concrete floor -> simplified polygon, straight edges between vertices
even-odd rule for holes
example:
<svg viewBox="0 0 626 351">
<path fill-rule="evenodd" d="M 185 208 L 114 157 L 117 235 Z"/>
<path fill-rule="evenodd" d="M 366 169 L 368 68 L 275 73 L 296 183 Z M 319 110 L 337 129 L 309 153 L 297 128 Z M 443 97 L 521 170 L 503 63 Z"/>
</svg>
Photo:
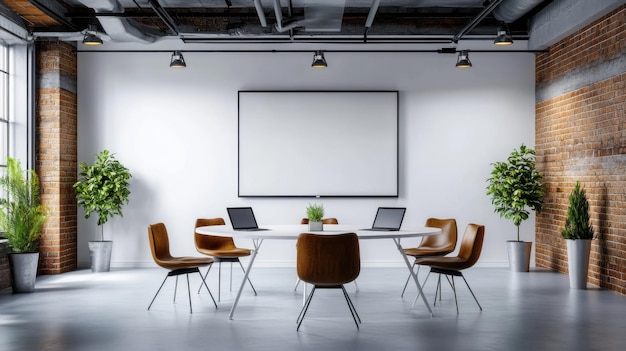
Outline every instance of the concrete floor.
<svg viewBox="0 0 626 351">
<path fill-rule="evenodd" d="M 339 290 L 319 290 L 298 333 L 295 321 L 302 304 L 302 287 L 294 293 L 295 271 L 287 268 L 254 268 L 251 277 L 259 294 L 255 298 L 248 286 L 232 321 L 227 317 L 236 293 L 228 291 L 228 268 L 223 276 L 221 301 L 216 311 L 205 289 L 200 295 L 196 293 L 200 281 L 198 277 L 191 277 L 193 314 L 190 314 L 184 277 L 180 282 L 176 303 L 172 304 L 174 277 L 169 279 L 149 312 L 145 310 L 166 273 L 162 268 L 114 270 L 108 273 L 93 273 L 83 270 L 60 275 L 38 277 L 35 293 L 12 295 L 10 289 L 0 290 L 0 350 L 96 351 L 101 350 L 317 350 L 543 350 L 624 350 L 626 346 L 626 297 L 594 288 L 581 291 L 569 290 L 567 276 L 541 270 L 524 273 L 511 273 L 507 269 L 473 268 L 464 272 L 483 308 L 481 313 L 462 281 L 457 280 L 460 314 L 456 313 L 454 299 L 449 286 L 444 284 L 443 300 L 433 307 L 434 317 L 430 316 L 421 301 L 411 310 L 415 286 L 402 299 L 399 295 L 407 273 L 404 268 L 364 268 L 358 280 L 360 291 L 356 292 L 353 284 L 346 286 L 363 321 L 360 331 L 356 328 Z M 425 290 L 431 304 L 434 296 L 435 281 L 431 276 Z M 217 293 L 216 270 L 212 270 L 208 284 Z M 235 270 L 235 286 L 242 274 Z"/>
</svg>

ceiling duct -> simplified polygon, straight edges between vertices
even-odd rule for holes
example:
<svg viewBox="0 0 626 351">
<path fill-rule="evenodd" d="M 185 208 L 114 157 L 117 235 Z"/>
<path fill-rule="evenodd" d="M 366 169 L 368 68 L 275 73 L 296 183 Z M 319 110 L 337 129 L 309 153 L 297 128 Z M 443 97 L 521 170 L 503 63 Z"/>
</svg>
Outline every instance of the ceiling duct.
<svg viewBox="0 0 626 351">
<path fill-rule="evenodd" d="M 503 0 L 500 5 L 495 8 L 492 13 L 495 18 L 506 23 L 512 23 L 514 22 L 529 12 L 542 2 L 545 0 Z"/>
<path fill-rule="evenodd" d="M 309 32 L 340 32 L 342 24 L 345 5 L 345 0 L 306 0 L 304 9 L 305 17 L 305 30 Z"/>
<path fill-rule="evenodd" d="M 124 7 L 116 0 L 77 0 L 82 4 L 93 9 L 100 24 L 109 37 L 116 42 L 131 42 L 152 43 L 163 36 L 151 29 L 127 18 L 110 16 L 98 16 L 99 13 L 105 14 L 116 13 L 123 13 Z"/>
</svg>

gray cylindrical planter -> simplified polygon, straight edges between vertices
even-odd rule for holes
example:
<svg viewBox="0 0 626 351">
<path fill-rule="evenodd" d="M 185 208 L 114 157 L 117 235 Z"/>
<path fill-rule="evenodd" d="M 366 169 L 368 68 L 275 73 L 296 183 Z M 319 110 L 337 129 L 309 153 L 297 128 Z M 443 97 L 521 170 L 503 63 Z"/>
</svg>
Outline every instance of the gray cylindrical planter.
<svg viewBox="0 0 626 351">
<path fill-rule="evenodd" d="M 567 239 L 568 260 L 568 265 L 570 285 L 570 289 L 586 289 L 587 285 L 587 277 L 591 244 L 591 239 L 568 240 Z"/>
<path fill-rule="evenodd" d="M 92 272 L 107 272 L 110 270 L 110 266 L 112 247 L 113 241 L 91 241 L 88 243 L 90 252 L 91 264 L 91 268 Z"/>
<path fill-rule="evenodd" d="M 510 268 L 511 271 L 516 272 L 529 272 L 531 251 L 532 247 L 532 242 L 516 241 L 507 241 L 507 245 Z"/>
<path fill-rule="evenodd" d="M 310 221 L 309 224 L 309 231 L 323 231 L 323 222 L 319 221 L 315 222 Z"/>
<path fill-rule="evenodd" d="M 39 252 L 33 253 L 13 253 L 9 254 L 9 262 L 11 274 L 12 289 L 13 293 L 24 293 L 33 292 L 35 288 L 36 277 L 39 257 Z"/>
</svg>

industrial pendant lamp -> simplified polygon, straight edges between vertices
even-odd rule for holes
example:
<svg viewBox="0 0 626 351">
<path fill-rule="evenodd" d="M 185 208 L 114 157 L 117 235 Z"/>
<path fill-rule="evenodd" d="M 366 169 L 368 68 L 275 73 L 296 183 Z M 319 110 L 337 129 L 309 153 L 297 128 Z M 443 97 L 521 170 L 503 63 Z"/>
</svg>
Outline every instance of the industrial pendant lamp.
<svg viewBox="0 0 626 351">
<path fill-rule="evenodd" d="M 85 34 L 82 43 L 86 45 L 95 46 L 102 45 L 103 43 L 102 39 L 99 38 L 96 33 L 97 33 L 97 26 L 95 25 L 90 24 L 85 32 Z"/>
<path fill-rule="evenodd" d="M 185 68 L 186 64 L 183 56 L 181 52 L 179 51 L 174 51 L 171 57 L 170 67 L 173 68 Z"/>
<path fill-rule="evenodd" d="M 514 42 L 511 35 L 507 24 L 503 22 L 500 22 L 497 27 L 497 35 L 494 41 L 494 45 L 501 46 L 510 45 Z"/>
<path fill-rule="evenodd" d="M 472 64 L 470 60 L 469 61 L 468 51 L 466 50 L 462 50 L 459 54 L 457 59 L 456 68 L 471 68 Z"/>
<path fill-rule="evenodd" d="M 324 56 L 323 52 L 321 50 L 317 50 L 314 55 L 313 61 L 311 67 L 314 68 L 327 68 L 327 63 Z"/>
</svg>

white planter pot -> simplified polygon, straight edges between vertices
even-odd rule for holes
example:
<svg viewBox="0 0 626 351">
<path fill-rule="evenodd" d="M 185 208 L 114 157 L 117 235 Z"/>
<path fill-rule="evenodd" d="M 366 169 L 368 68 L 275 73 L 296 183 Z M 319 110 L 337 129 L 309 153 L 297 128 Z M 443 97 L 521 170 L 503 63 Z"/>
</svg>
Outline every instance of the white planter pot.
<svg viewBox="0 0 626 351">
<path fill-rule="evenodd" d="M 309 225 L 309 231 L 323 231 L 323 224 L 321 221 L 317 222 L 312 222 L 310 221 L 308 225 Z"/>
<path fill-rule="evenodd" d="M 509 260 L 510 270 L 514 272 L 528 272 L 529 270 L 531 252 L 532 248 L 532 242 L 516 241 L 507 241 L 507 245 L 508 253 Z"/>
<path fill-rule="evenodd" d="M 591 244 L 591 239 L 577 240 L 571 240 L 567 239 L 568 261 L 568 266 L 570 285 L 570 289 L 586 289 L 587 285 L 587 277 Z"/>
<path fill-rule="evenodd" d="M 12 288 L 12 293 L 26 293 L 35 291 L 35 286 L 37 271 L 39 256 L 39 252 L 33 253 L 13 253 L 9 254 L 9 262 L 11 274 Z"/>
<path fill-rule="evenodd" d="M 107 272 L 110 270 L 110 266 L 112 247 L 113 241 L 88 241 L 91 261 L 91 268 L 92 272 Z"/>
</svg>

